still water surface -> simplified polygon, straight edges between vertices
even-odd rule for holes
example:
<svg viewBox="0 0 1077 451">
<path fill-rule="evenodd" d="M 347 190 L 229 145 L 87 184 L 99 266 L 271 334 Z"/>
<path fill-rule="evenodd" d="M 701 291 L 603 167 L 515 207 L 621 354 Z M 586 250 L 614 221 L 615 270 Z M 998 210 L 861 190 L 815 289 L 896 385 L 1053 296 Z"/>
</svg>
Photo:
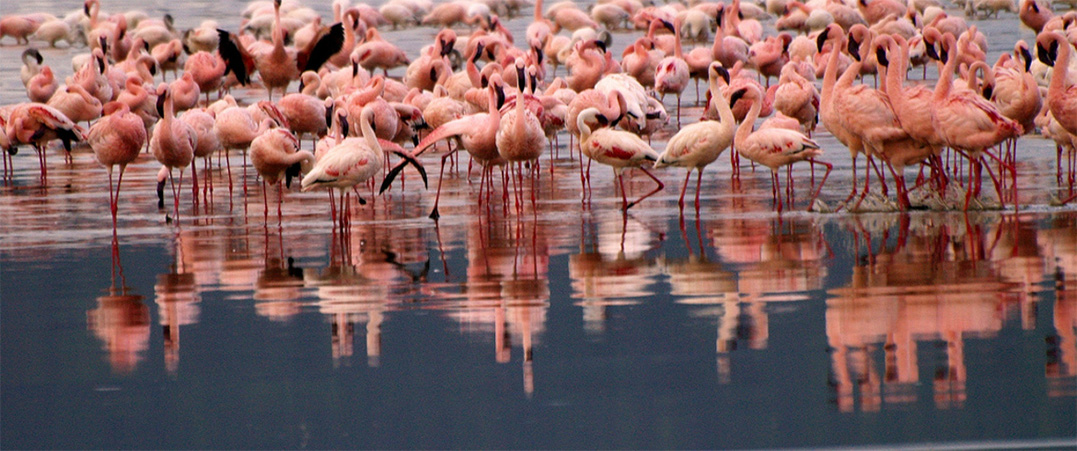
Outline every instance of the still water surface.
<svg viewBox="0 0 1077 451">
<path fill-rule="evenodd" d="M 77 150 L 71 164 L 52 153 L 47 188 L 41 188 L 30 148 L 15 156 L 15 178 L 0 191 L 0 320 L 2 409 L 0 440 L 5 448 L 738 448 L 869 446 L 1075 446 L 1077 423 L 1077 209 L 1049 207 L 1046 199 L 1056 192 L 1053 145 L 1037 136 L 1023 138 L 1019 164 L 1020 210 L 969 213 L 805 214 L 807 194 L 799 193 L 797 210 L 778 216 L 771 210 L 769 173 L 746 170 L 735 184 L 725 158 L 706 171 L 702 211 L 679 215 L 676 203 L 682 171 L 659 172 L 668 188 L 623 216 L 609 171 L 596 170 L 593 200 L 580 202 L 577 162 L 567 157 L 563 133 L 558 157 L 545 156 L 537 206 L 519 215 L 498 199 L 479 206 L 477 178 L 468 183 L 466 158 L 446 177 L 439 222 L 426 218 L 434 198 L 411 173 L 403 186 L 357 210 L 348 237 L 334 233 L 324 192 L 286 191 L 281 223 L 274 217 L 275 189 L 268 191 L 268 221 L 261 183 L 251 173 L 246 197 L 220 172 L 213 173 L 214 192 L 195 206 L 186 192 L 178 221 L 157 210 L 153 185 L 158 166 L 148 155 L 128 168 L 120 206 L 118 267 L 114 267 L 106 176 L 87 149 Z M 234 30 L 242 4 L 235 2 L 137 3 L 153 15 L 171 11 L 182 29 L 213 15 Z M 817 135 L 836 168 L 822 193 L 825 202 L 841 201 L 851 184 L 848 154 L 828 133 Z M 17 45 L 0 47 L 0 104 L 22 101 Z M 1030 38 L 1012 15 L 980 23 L 1001 52 L 1017 37 Z M 435 34 L 433 29 L 386 33 L 412 53 Z M 68 75 L 67 59 L 79 49 L 45 50 L 46 62 Z M 55 2 L 4 3 L 2 14 L 58 7 Z M 652 186 L 646 177 L 633 177 L 628 189 L 640 195 Z M 807 167 L 798 169 L 798 190 L 808 190 Z M 520 33 L 528 21 L 518 17 L 508 25 Z M 235 170 L 243 160 L 236 152 L 229 157 Z M 435 173 L 438 156 L 423 159 Z"/>
</svg>

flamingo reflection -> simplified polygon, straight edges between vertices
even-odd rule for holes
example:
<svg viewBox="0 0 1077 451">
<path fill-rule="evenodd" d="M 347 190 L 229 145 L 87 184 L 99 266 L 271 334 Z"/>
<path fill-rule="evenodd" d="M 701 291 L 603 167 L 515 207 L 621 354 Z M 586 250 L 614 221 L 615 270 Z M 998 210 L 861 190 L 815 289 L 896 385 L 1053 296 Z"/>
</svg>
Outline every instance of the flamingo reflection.
<svg viewBox="0 0 1077 451">
<path fill-rule="evenodd" d="M 149 308 L 142 302 L 143 297 L 135 294 L 128 294 L 126 290 L 118 291 L 112 287 L 109 294 L 96 298 L 97 308 L 87 312 L 87 329 L 93 332 L 96 337 L 102 341 L 104 350 L 108 353 L 108 359 L 113 372 L 120 374 L 130 374 L 142 359 L 142 354 L 149 348 L 150 328 Z"/>
</svg>

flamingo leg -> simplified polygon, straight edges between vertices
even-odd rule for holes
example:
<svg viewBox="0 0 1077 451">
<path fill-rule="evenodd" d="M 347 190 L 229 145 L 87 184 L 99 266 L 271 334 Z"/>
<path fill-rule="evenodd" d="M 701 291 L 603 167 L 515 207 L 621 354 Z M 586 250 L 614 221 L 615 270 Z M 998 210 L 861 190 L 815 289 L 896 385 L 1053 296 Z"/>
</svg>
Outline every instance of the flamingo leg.
<svg viewBox="0 0 1077 451">
<path fill-rule="evenodd" d="M 435 201 L 432 211 L 428 216 L 435 221 L 440 218 L 440 214 L 438 208 L 445 167 L 446 160 L 452 156 L 453 151 L 448 152 L 441 159 L 441 165 Z M 481 183 L 480 185 L 480 193 L 481 191 Z"/>
<path fill-rule="evenodd" d="M 635 201 L 628 205 L 625 209 L 626 210 L 639 203 L 645 199 L 661 191 L 665 187 L 664 183 L 644 167 L 639 168 L 658 185 L 650 192 L 644 195 Z"/>
<path fill-rule="evenodd" d="M 683 213 L 684 205 L 684 198 L 686 194 L 686 190 L 689 182 L 692 171 L 690 168 L 686 173 L 686 175 L 682 187 L 678 203 L 680 209 Z M 698 207 L 698 190 L 697 192 L 697 209 Z"/>
<path fill-rule="evenodd" d="M 824 165 L 827 169 L 824 175 L 811 199 L 809 203 L 809 207 L 814 204 L 820 193 L 822 188 L 826 181 L 834 166 L 830 163 L 825 162 L 816 160 L 812 158 L 808 160 L 812 167 L 816 164 L 820 164 Z"/>
</svg>

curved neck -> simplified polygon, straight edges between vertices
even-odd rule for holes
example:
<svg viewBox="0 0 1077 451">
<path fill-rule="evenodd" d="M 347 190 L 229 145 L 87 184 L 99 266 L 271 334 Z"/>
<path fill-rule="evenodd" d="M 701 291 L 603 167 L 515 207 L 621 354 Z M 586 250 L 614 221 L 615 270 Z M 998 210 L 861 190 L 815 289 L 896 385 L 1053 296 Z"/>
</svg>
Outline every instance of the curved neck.
<svg viewBox="0 0 1077 451">
<path fill-rule="evenodd" d="M 830 40 L 831 46 L 831 50 L 824 73 L 821 96 L 821 103 L 827 104 L 832 95 L 837 79 L 837 67 L 840 55 L 840 49 L 843 39 L 839 38 Z"/>
<path fill-rule="evenodd" d="M 752 132 L 755 122 L 758 118 L 761 109 L 762 99 L 754 99 L 747 115 L 741 123 L 738 128 L 734 139 L 739 142 L 743 142 Z"/>
<path fill-rule="evenodd" d="M 948 59 L 941 69 L 937 83 L 933 93 L 936 100 L 945 98 L 949 96 L 951 91 L 953 75 L 956 69 L 959 56 L 955 45 L 950 45 L 952 50 L 948 56 Z M 946 43 L 950 44 L 954 44 L 954 40 L 950 37 Z"/>
<path fill-rule="evenodd" d="M 588 116 L 594 116 L 589 114 L 588 115 L 584 115 L 580 114 L 577 119 L 577 127 L 579 131 L 579 141 L 581 144 L 587 141 L 591 133 L 591 129 L 586 120 Z"/>
<path fill-rule="evenodd" d="M 1058 56 L 1053 67 L 1051 79 L 1048 88 L 1049 96 L 1054 97 L 1061 94 L 1065 90 L 1068 73 L 1069 60 L 1071 56 L 1070 45 L 1067 40 L 1052 31 L 1051 38 L 1058 46 Z"/>
<path fill-rule="evenodd" d="M 362 137 L 371 148 L 376 150 L 381 148 L 377 137 L 373 129 L 372 124 L 374 117 L 374 110 L 371 108 L 364 108 L 361 113 L 360 118 L 360 125 Z M 383 154 L 379 152 L 380 158 L 384 158 Z"/>
</svg>

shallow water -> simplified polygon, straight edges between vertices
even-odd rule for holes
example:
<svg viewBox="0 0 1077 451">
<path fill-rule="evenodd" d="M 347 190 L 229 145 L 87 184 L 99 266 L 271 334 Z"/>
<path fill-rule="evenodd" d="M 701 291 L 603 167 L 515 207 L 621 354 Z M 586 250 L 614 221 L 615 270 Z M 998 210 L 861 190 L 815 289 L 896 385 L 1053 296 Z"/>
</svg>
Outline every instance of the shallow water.
<svg viewBox="0 0 1077 451">
<path fill-rule="evenodd" d="M 215 168 L 210 192 L 194 204 L 186 179 L 178 218 L 155 206 L 156 161 L 145 155 L 125 174 L 115 248 L 105 175 L 87 148 L 77 149 L 70 164 L 57 149 L 49 153 L 48 185 L 40 187 L 37 161 L 28 147 L 15 156 L 15 177 L 0 190 L 0 383 L 3 411 L 0 433 L 5 448 L 745 448 L 858 446 L 1073 447 L 1077 421 L 1077 207 L 1050 207 L 1048 199 L 1065 191 L 1056 181 L 1054 145 L 1036 135 L 1021 138 L 1018 166 L 1019 210 L 847 214 L 806 213 L 812 175 L 806 166 L 796 168 L 796 207 L 777 215 L 771 203 L 769 173 L 745 167 L 737 180 L 724 157 L 705 171 L 701 209 L 677 210 L 681 170 L 657 171 L 667 188 L 623 215 L 610 171 L 595 168 L 593 197 L 581 202 L 578 163 L 569 157 L 564 133 L 556 157 L 544 156 L 533 208 L 525 191 L 522 214 L 500 196 L 499 180 L 489 201 L 480 201 L 477 171 L 469 181 L 466 157 L 445 176 L 439 221 L 428 220 L 439 157 L 424 156 L 432 186 L 424 191 L 416 174 L 364 206 L 353 205 L 353 227 L 347 235 L 334 232 L 325 193 L 287 190 L 278 222 L 275 187 L 265 191 L 250 170 L 244 196 L 240 153 L 229 155 L 235 186 Z M 835 167 L 820 196 L 833 207 L 852 187 L 849 154 L 823 129 L 816 135 Z M 160 2 L 141 6 L 154 15 L 171 8 L 181 29 L 212 15 L 234 30 L 240 3 L 184 3 L 185 15 Z M 0 50 L 0 104 L 23 100 L 16 72 L 21 49 L 6 39 Z M 1018 37 L 1030 39 L 1011 14 L 981 23 L 998 53 Z M 435 33 L 422 29 L 386 33 L 412 53 Z M 78 49 L 45 50 L 45 60 L 67 76 L 66 58 Z M 637 196 L 651 190 L 651 180 L 638 173 L 626 185 Z M 3 6 L 2 13 L 43 9 L 50 1 Z M 508 25 L 521 33 L 527 19 L 517 18 Z M 694 104 L 684 117 L 700 116 Z"/>
</svg>

